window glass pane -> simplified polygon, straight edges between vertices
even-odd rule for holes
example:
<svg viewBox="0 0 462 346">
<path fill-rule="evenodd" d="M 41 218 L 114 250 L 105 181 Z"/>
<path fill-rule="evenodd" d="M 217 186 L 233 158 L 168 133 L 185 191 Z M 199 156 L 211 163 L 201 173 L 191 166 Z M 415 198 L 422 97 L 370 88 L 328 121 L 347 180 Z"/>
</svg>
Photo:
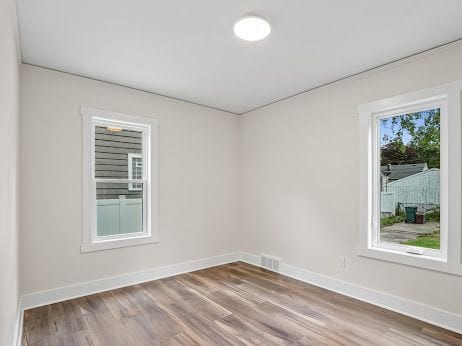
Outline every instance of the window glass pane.
<svg viewBox="0 0 462 346">
<path fill-rule="evenodd" d="M 95 178 L 125 179 L 129 178 L 128 171 L 129 167 L 128 154 L 136 154 L 141 155 L 142 151 L 142 131 L 133 131 L 111 126 L 107 127 L 101 126 L 95 126 Z M 134 165 L 138 163 L 141 167 L 141 157 L 138 161 L 134 161 Z M 140 179 L 143 178 L 141 174 Z"/>
<path fill-rule="evenodd" d="M 424 248 L 440 249 L 440 108 L 379 119 L 380 171 L 379 187 L 380 193 L 380 242 L 409 245 Z"/>
<path fill-rule="evenodd" d="M 97 210 L 97 236 L 116 235 L 139 232 L 143 232 L 143 184 L 139 182 L 139 190 L 135 191 L 130 191 L 128 183 L 114 183 L 96 182 L 97 200 L 96 206 Z"/>
<path fill-rule="evenodd" d="M 141 179 L 143 178 L 142 163 L 142 159 L 141 154 L 136 154 L 132 153 L 128 155 L 129 159 L 128 165 L 129 173 L 129 178 L 132 179 Z M 137 183 L 133 183 L 129 185 L 129 189 L 135 191 L 140 189 L 141 185 Z"/>
</svg>

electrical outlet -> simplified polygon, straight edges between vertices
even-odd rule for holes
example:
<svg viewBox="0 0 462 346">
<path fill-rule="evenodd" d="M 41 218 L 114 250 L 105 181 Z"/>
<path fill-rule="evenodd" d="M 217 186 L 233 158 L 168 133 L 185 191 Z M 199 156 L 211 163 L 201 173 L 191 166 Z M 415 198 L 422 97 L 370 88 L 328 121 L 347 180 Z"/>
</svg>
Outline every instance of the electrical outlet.
<svg viewBox="0 0 462 346">
<path fill-rule="evenodd" d="M 339 268 L 345 268 L 346 266 L 346 258 L 341 256 L 338 259 L 338 264 Z"/>
</svg>

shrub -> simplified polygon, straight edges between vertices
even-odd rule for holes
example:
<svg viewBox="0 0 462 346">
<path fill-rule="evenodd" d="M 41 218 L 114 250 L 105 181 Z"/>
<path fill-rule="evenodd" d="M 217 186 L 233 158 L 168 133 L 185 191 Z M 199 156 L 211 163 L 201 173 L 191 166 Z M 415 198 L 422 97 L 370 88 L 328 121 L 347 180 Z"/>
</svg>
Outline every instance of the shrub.
<svg viewBox="0 0 462 346">
<path fill-rule="evenodd" d="M 381 218 L 381 226 L 388 226 L 392 225 L 396 223 L 404 222 L 405 218 L 404 214 L 400 213 L 399 215 L 392 216 Z"/>
<path fill-rule="evenodd" d="M 426 221 L 429 222 L 439 222 L 440 220 L 440 210 L 438 209 L 432 209 L 434 210 L 427 211 L 426 214 Z"/>
</svg>

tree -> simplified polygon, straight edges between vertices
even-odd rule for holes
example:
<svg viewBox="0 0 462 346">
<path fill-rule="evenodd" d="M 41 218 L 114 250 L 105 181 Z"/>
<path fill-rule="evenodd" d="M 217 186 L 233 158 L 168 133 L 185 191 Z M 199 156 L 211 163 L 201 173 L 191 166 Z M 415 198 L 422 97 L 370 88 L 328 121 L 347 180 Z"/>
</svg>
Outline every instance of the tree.
<svg viewBox="0 0 462 346">
<path fill-rule="evenodd" d="M 402 140 L 396 139 L 388 143 L 381 147 L 381 165 L 393 164 L 391 165 L 414 163 L 418 163 L 422 162 L 419 158 L 417 151 L 413 146 L 403 144 Z"/>
<path fill-rule="evenodd" d="M 390 164 L 395 165 L 403 163 L 404 159 L 404 145 L 401 140 L 397 139 L 388 143 L 381 148 L 381 164 L 382 166 Z"/>
<path fill-rule="evenodd" d="M 390 130 L 382 135 L 382 146 L 381 150 L 382 154 L 382 165 L 391 164 L 416 163 L 427 163 L 430 169 L 433 167 L 440 168 L 440 109 L 433 109 L 429 110 L 396 116 L 389 118 L 381 119 L 383 125 Z M 408 143 L 403 143 L 405 137 Z"/>
</svg>

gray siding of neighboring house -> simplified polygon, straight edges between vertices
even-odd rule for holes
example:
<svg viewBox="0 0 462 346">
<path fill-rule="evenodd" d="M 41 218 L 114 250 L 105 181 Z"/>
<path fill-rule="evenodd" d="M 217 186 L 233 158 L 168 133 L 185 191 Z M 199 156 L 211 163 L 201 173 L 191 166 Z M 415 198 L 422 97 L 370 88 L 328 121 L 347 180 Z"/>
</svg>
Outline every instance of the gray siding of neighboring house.
<svg viewBox="0 0 462 346">
<path fill-rule="evenodd" d="M 95 178 L 128 179 L 128 153 L 142 153 L 142 137 L 141 132 L 123 130 L 119 132 L 113 132 L 109 131 L 104 127 L 97 126 L 95 132 Z M 108 183 L 99 183 L 97 186 L 97 199 L 118 199 L 122 194 L 127 198 L 142 198 L 142 191 L 129 191 L 128 184 Z"/>
</svg>

